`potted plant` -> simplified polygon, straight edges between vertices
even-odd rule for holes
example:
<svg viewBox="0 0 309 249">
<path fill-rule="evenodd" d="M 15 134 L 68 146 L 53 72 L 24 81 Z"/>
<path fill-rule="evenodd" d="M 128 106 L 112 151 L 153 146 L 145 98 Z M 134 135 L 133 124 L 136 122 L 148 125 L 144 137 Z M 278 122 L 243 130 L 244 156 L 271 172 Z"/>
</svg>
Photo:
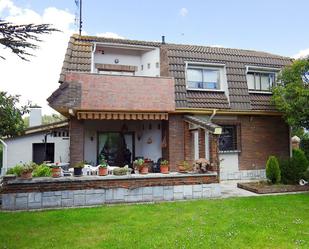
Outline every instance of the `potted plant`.
<svg viewBox="0 0 309 249">
<path fill-rule="evenodd" d="M 24 179 L 32 179 L 32 173 L 34 169 L 34 165 L 30 163 L 31 164 L 25 164 L 22 166 L 20 174 L 21 174 L 21 178 Z"/>
<path fill-rule="evenodd" d="M 57 163 L 53 165 L 52 164 L 51 169 L 52 177 L 55 178 L 57 178 L 61 176 L 61 166 L 60 168 L 59 163 Z"/>
<path fill-rule="evenodd" d="M 82 176 L 82 170 L 84 167 L 85 163 L 82 161 L 83 162 L 79 162 L 75 164 L 73 168 L 74 168 L 74 176 Z"/>
<path fill-rule="evenodd" d="M 164 174 L 168 174 L 169 172 L 169 161 L 165 160 L 162 160 L 160 163 L 160 172 Z"/>
<path fill-rule="evenodd" d="M 147 174 L 148 172 L 148 165 L 145 165 L 145 163 L 143 159 L 138 159 L 134 161 L 134 165 L 138 168 L 140 174 Z"/>
<path fill-rule="evenodd" d="M 179 163 L 178 166 L 178 171 L 181 173 L 187 173 L 189 171 L 190 167 L 189 163 L 187 161 L 183 161 Z"/>
<path fill-rule="evenodd" d="M 102 159 L 100 164 L 99 167 L 99 176 L 104 176 L 108 174 L 108 164 L 106 160 L 104 159 Z"/>
</svg>

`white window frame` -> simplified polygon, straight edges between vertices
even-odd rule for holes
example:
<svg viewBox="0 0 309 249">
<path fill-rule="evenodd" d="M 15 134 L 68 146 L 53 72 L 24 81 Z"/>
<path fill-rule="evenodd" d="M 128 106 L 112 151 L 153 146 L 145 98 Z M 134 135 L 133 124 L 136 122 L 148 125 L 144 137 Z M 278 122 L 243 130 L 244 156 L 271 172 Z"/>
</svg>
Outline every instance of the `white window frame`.
<svg viewBox="0 0 309 249">
<path fill-rule="evenodd" d="M 194 160 L 198 160 L 199 158 L 199 137 L 198 130 L 193 130 L 192 132 L 193 138 L 193 142 L 194 156 Z"/>
<path fill-rule="evenodd" d="M 210 63 L 192 62 L 185 62 L 186 66 L 185 69 L 186 89 L 190 91 L 199 91 L 224 92 L 223 85 L 223 81 L 226 77 L 226 73 L 225 64 Z M 218 89 L 214 89 L 192 88 L 188 86 L 188 77 L 187 70 L 190 69 L 203 69 L 218 70 L 219 72 L 219 76 Z"/>
<path fill-rule="evenodd" d="M 209 137 L 209 132 L 205 130 L 205 159 L 209 161 L 210 161 L 210 152 Z"/>
<path fill-rule="evenodd" d="M 246 66 L 246 75 L 247 85 L 249 93 L 253 93 L 268 94 L 272 94 L 271 88 L 270 90 L 265 90 L 249 89 L 248 79 L 247 76 L 250 73 L 254 73 L 269 74 L 274 73 L 275 75 L 274 83 L 273 87 L 274 86 L 276 82 L 277 76 L 281 69 L 277 68 L 266 67 L 252 66 Z"/>
</svg>

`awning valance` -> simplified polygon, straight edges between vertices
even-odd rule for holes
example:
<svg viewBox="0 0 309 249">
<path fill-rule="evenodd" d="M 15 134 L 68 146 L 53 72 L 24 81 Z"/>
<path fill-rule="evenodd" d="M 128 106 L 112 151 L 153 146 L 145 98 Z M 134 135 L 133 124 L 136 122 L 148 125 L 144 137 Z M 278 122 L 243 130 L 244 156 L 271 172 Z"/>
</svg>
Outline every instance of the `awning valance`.
<svg viewBox="0 0 309 249">
<path fill-rule="evenodd" d="M 168 120 L 168 113 L 140 113 L 134 112 L 136 113 L 126 112 L 111 112 L 91 111 L 78 111 L 77 114 L 77 119 L 82 120 L 86 120 L 84 119 L 91 120 Z"/>
<path fill-rule="evenodd" d="M 206 119 L 201 117 L 189 115 L 185 115 L 184 118 L 185 121 L 192 124 L 197 125 L 197 126 L 209 131 L 210 132 L 214 134 L 220 135 L 222 132 L 222 128 L 218 125 L 217 125 Z"/>
</svg>

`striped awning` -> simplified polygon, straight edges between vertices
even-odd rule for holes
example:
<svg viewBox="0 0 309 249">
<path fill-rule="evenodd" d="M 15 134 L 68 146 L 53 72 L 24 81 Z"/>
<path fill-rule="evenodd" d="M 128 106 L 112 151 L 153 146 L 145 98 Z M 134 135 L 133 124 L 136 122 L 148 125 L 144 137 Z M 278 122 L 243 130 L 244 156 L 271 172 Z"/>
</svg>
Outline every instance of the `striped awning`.
<svg viewBox="0 0 309 249">
<path fill-rule="evenodd" d="M 90 111 L 78 111 L 77 114 L 77 119 L 82 120 L 168 120 L 168 113 L 144 113 L 116 112 L 110 112 Z"/>
</svg>

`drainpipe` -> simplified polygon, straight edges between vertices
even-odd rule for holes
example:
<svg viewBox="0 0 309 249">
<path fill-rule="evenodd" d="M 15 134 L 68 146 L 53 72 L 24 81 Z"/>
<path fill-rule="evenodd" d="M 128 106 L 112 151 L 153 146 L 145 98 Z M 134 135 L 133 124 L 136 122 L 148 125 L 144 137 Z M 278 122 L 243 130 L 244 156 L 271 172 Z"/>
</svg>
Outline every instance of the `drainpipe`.
<svg viewBox="0 0 309 249">
<path fill-rule="evenodd" d="M 210 122 L 214 117 L 216 115 L 217 109 L 213 109 L 213 112 L 209 119 Z"/>
<path fill-rule="evenodd" d="M 92 52 L 91 55 L 91 73 L 95 73 L 94 56 L 96 49 L 96 44 L 97 46 L 96 41 L 93 46 Z"/>
<path fill-rule="evenodd" d="M 0 138 L 0 143 L 2 143 L 3 147 L 3 157 L 2 166 L 1 175 L 5 175 L 5 174 L 7 170 L 7 149 L 8 147 L 6 143 L 1 139 Z"/>
</svg>

